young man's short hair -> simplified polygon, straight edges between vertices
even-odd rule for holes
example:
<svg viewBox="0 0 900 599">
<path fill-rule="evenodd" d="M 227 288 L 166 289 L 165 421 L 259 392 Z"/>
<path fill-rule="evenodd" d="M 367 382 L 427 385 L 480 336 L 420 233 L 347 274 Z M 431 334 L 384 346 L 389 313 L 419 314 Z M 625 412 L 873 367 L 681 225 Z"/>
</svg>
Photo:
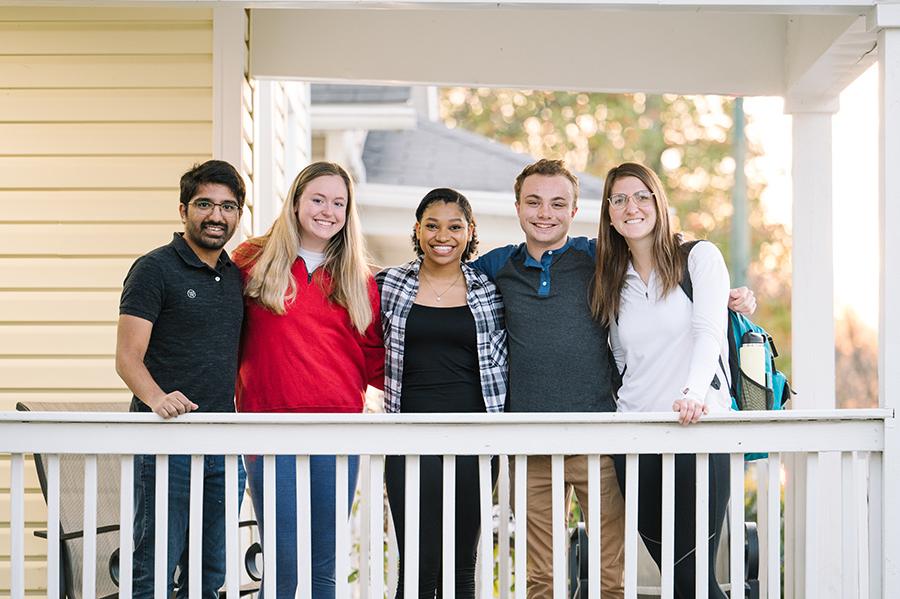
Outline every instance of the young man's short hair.
<svg viewBox="0 0 900 599">
<path fill-rule="evenodd" d="M 560 160 L 541 159 L 527 166 L 516 178 L 514 188 L 515 195 L 517 204 L 520 200 L 520 195 L 522 186 L 525 179 L 531 175 L 554 176 L 562 176 L 569 180 L 573 187 L 573 204 L 577 204 L 579 192 L 579 184 L 577 176 L 566 167 L 564 161 Z"/>
<path fill-rule="evenodd" d="M 200 164 L 196 164 L 180 178 L 180 201 L 186 207 L 194 196 L 201 185 L 208 184 L 220 184 L 226 187 L 231 191 L 241 208 L 243 208 L 246 192 L 244 181 L 235 168 L 227 162 L 219 160 L 210 160 Z"/>
</svg>

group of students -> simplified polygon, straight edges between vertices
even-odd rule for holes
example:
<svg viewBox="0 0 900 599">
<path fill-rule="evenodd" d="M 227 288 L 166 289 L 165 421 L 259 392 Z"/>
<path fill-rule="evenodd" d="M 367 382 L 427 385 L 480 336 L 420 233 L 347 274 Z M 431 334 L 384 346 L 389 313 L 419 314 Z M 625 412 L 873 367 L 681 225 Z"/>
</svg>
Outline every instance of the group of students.
<svg viewBox="0 0 900 599">
<path fill-rule="evenodd" d="M 383 389 L 386 412 L 540 412 L 677 411 L 682 424 L 694 423 L 706 412 L 730 409 L 726 385 L 710 385 L 727 359 L 726 308 L 752 313 L 756 303 L 749 289 L 732 290 L 721 254 L 713 244 L 701 243 L 688 255 L 671 225 L 667 198 L 657 175 L 642 165 L 625 162 L 606 177 L 597 239 L 569 238 L 568 231 L 577 210 L 578 180 L 561 161 L 541 160 L 526 167 L 515 181 L 515 206 L 526 242 L 492 250 L 476 259 L 478 242 L 473 207 L 460 192 L 444 187 L 427 192 L 416 209 L 412 238 L 415 260 L 374 274 L 366 256 L 350 175 L 340 165 L 316 161 L 295 178 L 279 216 L 266 235 L 244 241 L 229 258 L 222 248 L 238 227 L 245 196 L 243 180 L 227 162 L 207 161 L 182 176 L 180 211 L 185 230 L 170 243 L 138 259 L 126 277 L 120 307 L 116 369 L 134 394 L 133 411 L 152 411 L 167 419 L 195 410 L 281 413 L 362 412 L 366 386 Z M 262 456 L 245 456 L 247 480 L 262 534 L 276 530 L 276 597 L 293 597 L 297 586 L 295 460 L 289 456 L 276 457 L 275 514 L 265 513 Z M 527 479 L 528 597 L 552 597 L 551 467 L 547 455 L 528 459 Z M 313 456 L 310 461 L 312 597 L 322 599 L 334 597 L 335 456 Z M 604 456 L 601 475 L 601 585 L 606 597 L 621 597 L 624 562 L 624 463 Z M 419 597 L 441 595 L 442 457 L 420 458 Z M 455 586 L 458 598 L 473 598 L 477 540 L 480 529 L 477 459 L 461 455 L 456 461 Z M 134 597 L 151 597 L 153 580 L 155 457 L 139 455 L 135 461 Z M 224 458 L 208 456 L 205 464 L 203 596 L 213 598 L 224 580 Z M 691 455 L 676 459 L 675 591 L 678 598 L 694 596 L 694 461 Z M 658 456 L 644 456 L 640 464 L 638 528 L 652 556 L 660 564 L 660 466 Z M 729 495 L 727 458 L 710 457 L 710 564 L 714 557 Z M 403 597 L 404 459 L 389 455 L 385 467 L 386 488 L 401 552 L 399 597 Z M 187 580 L 187 515 L 169 507 L 168 574 Z M 187 505 L 190 465 L 187 456 L 170 457 L 169 505 Z M 566 494 L 577 493 L 583 509 L 588 505 L 586 456 L 566 456 Z M 694 284 L 693 301 L 680 291 L 679 282 L 686 267 Z M 348 498 L 354 493 L 358 460 L 349 457 Z M 710 566 L 710 597 L 723 597 Z M 621 386 L 613 387 L 613 375 L 621 373 Z"/>
</svg>

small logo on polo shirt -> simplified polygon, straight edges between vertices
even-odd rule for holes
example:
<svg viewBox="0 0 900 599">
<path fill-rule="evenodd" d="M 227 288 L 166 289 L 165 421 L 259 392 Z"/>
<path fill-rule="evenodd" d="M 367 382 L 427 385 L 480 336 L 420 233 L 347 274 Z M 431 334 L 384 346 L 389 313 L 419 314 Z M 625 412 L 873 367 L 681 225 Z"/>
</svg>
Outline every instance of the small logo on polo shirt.
<svg viewBox="0 0 900 599">
<path fill-rule="evenodd" d="M 197 293 L 192 289 L 188 289 L 187 292 L 187 297 L 191 299 L 195 299 L 197 295 Z"/>
</svg>

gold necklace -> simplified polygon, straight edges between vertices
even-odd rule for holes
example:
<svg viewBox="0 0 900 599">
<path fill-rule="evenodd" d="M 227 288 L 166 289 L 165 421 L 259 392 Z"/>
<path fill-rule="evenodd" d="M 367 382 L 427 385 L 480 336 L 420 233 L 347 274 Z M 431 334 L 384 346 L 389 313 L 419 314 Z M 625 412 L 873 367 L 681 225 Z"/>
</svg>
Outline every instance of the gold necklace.
<svg viewBox="0 0 900 599">
<path fill-rule="evenodd" d="M 421 268 L 420 269 L 422 276 L 426 283 L 431 289 L 434 294 L 437 301 L 440 302 L 442 298 L 450 289 L 454 287 L 459 280 L 462 275 L 462 269 L 458 274 L 451 284 L 439 294 L 432 284 L 425 272 L 425 269 Z"/>
</svg>

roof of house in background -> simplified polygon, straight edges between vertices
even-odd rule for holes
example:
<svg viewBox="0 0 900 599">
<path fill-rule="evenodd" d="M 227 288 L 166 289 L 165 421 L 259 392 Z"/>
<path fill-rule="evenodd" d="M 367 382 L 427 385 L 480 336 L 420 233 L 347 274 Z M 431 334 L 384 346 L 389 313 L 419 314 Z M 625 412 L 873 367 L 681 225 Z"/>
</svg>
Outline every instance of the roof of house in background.
<svg viewBox="0 0 900 599">
<path fill-rule="evenodd" d="M 369 131 L 363 153 L 367 182 L 430 187 L 446 186 L 460 189 L 505 192 L 511 192 L 514 180 L 524 167 L 535 160 L 531 155 L 514 152 L 507 146 L 466 130 L 449 128 L 442 124 L 419 119 L 416 129 L 400 131 Z M 602 195 L 603 183 L 601 179 L 579 172 L 580 196 L 598 198 Z"/>
<path fill-rule="evenodd" d="M 458 128 L 448 128 L 442 123 L 419 118 L 415 128 L 402 130 L 374 130 L 368 132 L 362 156 L 366 171 L 366 182 L 374 183 L 428 187 L 446 186 L 460 189 L 511 193 L 514 180 L 524 167 L 535 160 L 531 155 L 515 152 L 507 146 L 480 135 Z M 315 83 L 312 87 L 312 104 L 356 104 L 407 103 L 411 97 L 411 88 L 406 86 L 323 85 Z M 578 173 L 581 197 L 598 198 L 602 195 L 603 179 L 584 173 Z"/>
<path fill-rule="evenodd" d="M 319 84 L 312 84 L 311 89 L 311 100 L 313 104 L 405 104 L 411 99 L 411 88 L 406 86 L 364 85 Z"/>
</svg>

